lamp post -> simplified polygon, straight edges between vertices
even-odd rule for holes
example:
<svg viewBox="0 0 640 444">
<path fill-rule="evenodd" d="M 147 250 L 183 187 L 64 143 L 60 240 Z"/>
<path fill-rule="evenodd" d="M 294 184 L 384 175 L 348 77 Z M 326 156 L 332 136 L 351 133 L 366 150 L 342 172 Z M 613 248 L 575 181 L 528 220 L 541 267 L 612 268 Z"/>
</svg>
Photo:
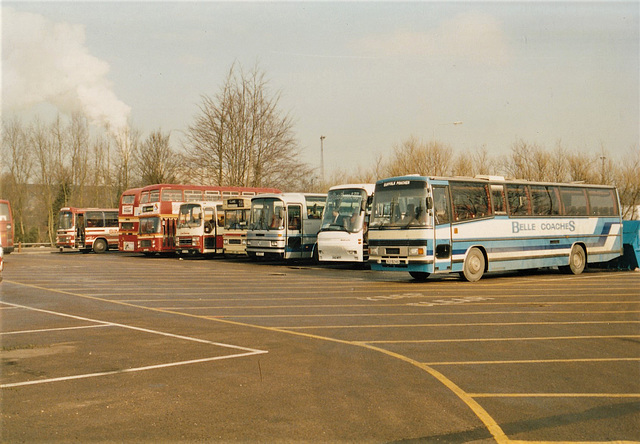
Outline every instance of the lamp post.
<svg viewBox="0 0 640 444">
<path fill-rule="evenodd" d="M 604 184 L 605 182 L 605 164 L 606 156 L 602 155 L 599 157 L 602 162 L 601 177 L 601 183 Z"/>
<path fill-rule="evenodd" d="M 326 137 L 322 135 L 320 136 L 321 148 L 321 177 L 324 184 L 324 161 L 323 146 L 323 142 Z"/>
</svg>

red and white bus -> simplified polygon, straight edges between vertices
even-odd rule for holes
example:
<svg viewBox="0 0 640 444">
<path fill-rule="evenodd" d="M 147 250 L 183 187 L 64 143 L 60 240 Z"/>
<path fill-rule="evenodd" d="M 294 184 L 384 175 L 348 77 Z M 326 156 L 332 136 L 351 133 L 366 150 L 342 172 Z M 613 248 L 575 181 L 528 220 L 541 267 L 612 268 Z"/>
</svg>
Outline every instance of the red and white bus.
<svg viewBox="0 0 640 444">
<path fill-rule="evenodd" d="M 5 254 L 11 253 L 14 249 L 14 230 L 13 217 L 10 203 L 6 200 L 0 200 L 0 244 Z"/>
<path fill-rule="evenodd" d="M 59 211 L 59 221 L 56 239 L 56 245 L 62 252 L 65 248 L 72 249 L 77 249 L 83 252 L 93 251 L 97 253 L 102 253 L 110 249 L 116 250 L 118 246 L 118 209 L 83 208 L 65 207 Z"/>
<path fill-rule="evenodd" d="M 246 256 L 246 237 L 249 226 L 250 213 L 251 209 L 251 198 L 247 196 L 226 197 L 223 202 L 224 220 L 224 233 L 223 238 L 224 242 L 224 254 L 238 255 L 242 255 Z"/>
<path fill-rule="evenodd" d="M 138 239 L 139 223 L 140 199 L 142 188 L 135 188 L 124 191 L 120 199 L 118 217 L 119 226 L 118 243 L 118 249 L 121 251 L 136 251 Z"/>
<path fill-rule="evenodd" d="M 272 188 L 256 188 L 234 187 L 188 185 L 168 184 L 157 184 L 145 187 L 141 190 L 140 201 L 138 243 L 136 251 L 149 255 L 160 253 L 175 253 L 178 247 L 176 242 L 178 234 L 177 226 L 180 207 L 183 203 L 208 202 L 215 202 L 221 205 L 223 197 L 230 196 L 234 193 L 238 195 L 246 193 L 275 192 L 280 191 Z M 179 246 L 181 250 L 197 250 L 185 244 Z M 192 241 L 196 234 L 183 234 L 190 237 Z M 220 245 L 222 245 L 222 229 L 219 233 L 220 239 Z M 204 246 L 196 251 L 204 254 Z M 204 236 L 204 225 L 202 229 Z"/>
</svg>

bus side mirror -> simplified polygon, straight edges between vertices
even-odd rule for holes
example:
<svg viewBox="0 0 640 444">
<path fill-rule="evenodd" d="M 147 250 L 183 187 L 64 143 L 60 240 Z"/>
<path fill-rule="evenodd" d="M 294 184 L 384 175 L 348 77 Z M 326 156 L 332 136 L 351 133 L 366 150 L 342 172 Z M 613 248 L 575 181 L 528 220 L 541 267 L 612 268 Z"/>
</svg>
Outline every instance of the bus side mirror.
<svg viewBox="0 0 640 444">
<path fill-rule="evenodd" d="M 372 205 L 373 200 L 373 196 L 369 195 L 366 200 L 363 199 L 361 203 L 361 209 L 362 211 L 366 211 L 367 208 Z"/>
<path fill-rule="evenodd" d="M 427 196 L 429 197 L 426 197 L 426 208 L 429 210 L 433 208 L 433 201 L 431 196 Z"/>
</svg>

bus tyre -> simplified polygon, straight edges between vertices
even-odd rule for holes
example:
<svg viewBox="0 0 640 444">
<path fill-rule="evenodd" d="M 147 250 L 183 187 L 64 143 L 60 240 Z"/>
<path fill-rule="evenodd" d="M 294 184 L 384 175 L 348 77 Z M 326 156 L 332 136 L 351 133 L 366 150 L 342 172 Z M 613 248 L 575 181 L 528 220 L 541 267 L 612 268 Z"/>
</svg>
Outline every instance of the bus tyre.
<svg viewBox="0 0 640 444">
<path fill-rule="evenodd" d="M 485 269 L 485 258 L 483 254 L 479 249 L 474 247 L 470 249 L 464 261 L 463 270 L 461 275 L 466 281 L 471 282 L 475 282 L 481 279 L 484 273 Z"/>
<path fill-rule="evenodd" d="M 579 245 L 573 245 L 569 258 L 569 265 L 561 267 L 560 266 L 560 270 L 566 273 L 571 273 L 575 275 L 581 274 L 584 270 L 586 266 L 586 255 L 585 251 L 583 247 Z"/>
<path fill-rule="evenodd" d="M 425 272 L 409 272 L 409 273 L 413 279 L 414 279 L 417 281 L 422 281 L 420 282 L 426 281 L 430 274 L 431 273 Z"/>
<path fill-rule="evenodd" d="M 98 254 L 103 253 L 107 250 L 108 247 L 107 242 L 103 239 L 96 239 L 93 244 L 93 251 Z"/>
</svg>

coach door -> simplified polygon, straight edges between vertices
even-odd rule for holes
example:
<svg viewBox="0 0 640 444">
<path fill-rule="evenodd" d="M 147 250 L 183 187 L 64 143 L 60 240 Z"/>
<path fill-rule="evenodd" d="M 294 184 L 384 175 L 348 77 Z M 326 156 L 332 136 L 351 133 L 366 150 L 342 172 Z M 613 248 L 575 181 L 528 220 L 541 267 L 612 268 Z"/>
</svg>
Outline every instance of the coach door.
<svg viewBox="0 0 640 444">
<path fill-rule="evenodd" d="M 302 206 L 298 204 L 287 206 L 287 244 L 286 249 L 287 257 L 296 258 L 302 258 L 303 245 L 302 214 Z"/>
<path fill-rule="evenodd" d="M 433 187 L 434 230 L 434 272 L 447 272 L 451 270 L 452 250 L 451 227 L 451 209 L 449 195 L 449 186 L 435 185 Z"/>
</svg>

